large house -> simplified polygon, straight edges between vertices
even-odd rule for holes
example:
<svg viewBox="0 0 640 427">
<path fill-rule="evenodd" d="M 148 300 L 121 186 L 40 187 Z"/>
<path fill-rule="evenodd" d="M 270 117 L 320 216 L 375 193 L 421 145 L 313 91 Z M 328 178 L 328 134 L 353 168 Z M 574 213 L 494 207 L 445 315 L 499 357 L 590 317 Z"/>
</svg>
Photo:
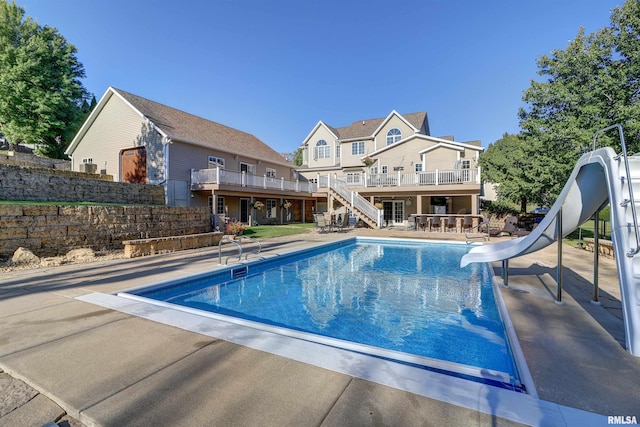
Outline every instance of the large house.
<svg viewBox="0 0 640 427">
<path fill-rule="evenodd" d="M 75 137 L 66 152 L 71 158 L 72 170 L 113 175 L 115 181 L 164 185 L 167 204 L 175 206 L 210 206 L 214 214 L 214 221 L 218 223 L 224 219 L 235 219 L 246 223 L 252 220 L 261 223 L 281 223 L 287 221 L 311 221 L 315 206 L 314 185 L 297 179 L 296 168 L 283 157 L 253 135 L 210 121 L 115 88 L 109 87 Z"/>
<path fill-rule="evenodd" d="M 343 206 L 373 226 L 406 224 L 410 214 L 442 214 L 477 215 L 479 211 L 479 197 L 481 193 L 480 169 L 478 165 L 478 157 L 483 150 L 480 141 L 457 142 L 451 137 L 430 137 L 427 113 L 423 112 L 402 115 L 393 110 L 387 117 L 352 122 L 350 126 L 335 128 L 319 120 L 300 146 L 303 152 L 303 167 L 298 169 L 300 175 L 318 185 L 317 206 L 320 211 L 330 211 Z"/>
</svg>

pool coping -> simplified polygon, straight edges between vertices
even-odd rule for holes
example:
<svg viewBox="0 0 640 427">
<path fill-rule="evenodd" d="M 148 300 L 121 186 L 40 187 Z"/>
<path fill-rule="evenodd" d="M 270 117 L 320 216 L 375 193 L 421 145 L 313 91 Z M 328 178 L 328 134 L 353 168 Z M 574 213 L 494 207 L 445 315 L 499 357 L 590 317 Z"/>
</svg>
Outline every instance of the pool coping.
<svg viewBox="0 0 640 427">
<path fill-rule="evenodd" d="M 588 412 L 537 399 L 537 395 L 527 395 L 401 364 L 345 350 L 331 348 L 325 345 L 298 340 L 293 341 L 277 334 L 239 327 L 220 320 L 206 318 L 196 314 L 123 298 L 112 294 L 92 293 L 81 296 L 76 299 L 161 323 L 213 337 L 335 371 L 430 398 L 527 424 L 537 419 L 558 420 L 557 424 L 574 423 L 586 424 L 602 420 L 602 416 Z M 522 351 L 519 347 L 513 326 L 509 319 L 505 324 L 513 348 L 524 361 Z M 494 290 L 506 312 L 506 307 L 497 289 L 494 275 Z M 300 252 L 293 250 L 267 256 L 263 258 L 278 257 L 290 252 Z M 440 241 L 449 244 L 465 244 L 449 241 Z M 325 245 L 311 245 L 310 250 Z M 368 240 L 386 240 L 383 238 L 363 239 Z M 524 383 L 524 371 L 520 371 Z M 340 239 L 345 241 L 352 238 Z M 400 239 L 387 239 L 396 241 Z"/>
<path fill-rule="evenodd" d="M 299 339 L 397 361 L 422 366 L 427 369 L 449 372 L 453 375 L 467 376 L 482 381 L 496 382 L 502 384 L 507 388 L 524 386 L 527 393 L 537 396 L 525 359 L 516 355 L 522 355 L 521 349 L 513 349 L 511 345 L 520 346 L 514 333 L 510 337 L 506 325 L 510 323 L 508 313 L 496 287 L 496 282 L 491 278 L 492 291 L 504 330 L 506 341 L 512 356 L 517 378 L 512 377 L 509 373 L 426 356 L 421 356 L 350 341 L 268 324 L 239 317 L 212 312 L 145 296 L 149 292 L 158 291 L 172 287 L 181 282 L 216 276 L 214 280 L 233 280 L 237 278 L 236 273 L 243 269 L 243 275 L 259 274 L 266 264 L 267 269 L 271 268 L 270 263 L 279 258 L 298 257 L 307 253 L 315 253 L 320 249 L 333 250 L 355 242 L 376 243 L 396 243 L 421 245 L 428 244 L 461 246 L 461 242 L 388 238 L 358 237 L 348 237 L 331 242 L 310 246 L 303 249 L 293 250 L 275 254 L 271 256 L 259 258 L 223 266 L 204 272 L 126 289 L 115 293 L 119 296 L 133 300 L 189 312 L 199 315 L 243 326 L 275 333 L 294 339 Z M 253 266 L 253 272 L 248 269 Z"/>
</svg>

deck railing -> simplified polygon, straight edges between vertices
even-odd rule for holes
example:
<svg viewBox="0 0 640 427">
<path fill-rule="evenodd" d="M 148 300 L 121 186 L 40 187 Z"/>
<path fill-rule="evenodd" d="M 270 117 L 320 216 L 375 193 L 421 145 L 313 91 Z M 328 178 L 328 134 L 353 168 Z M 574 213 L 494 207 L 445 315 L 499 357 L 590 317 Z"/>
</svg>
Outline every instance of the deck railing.
<svg viewBox="0 0 640 427">
<path fill-rule="evenodd" d="M 258 188 L 291 192 L 299 192 L 312 193 L 317 191 L 317 185 L 311 182 L 293 181 L 282 178 L 277 178 L 250 174 L 245 172 L 238 172 L 215 168 L 209 169 L 191 170 L 191 186 L 206 184 L 220 184 L 233 185 L 243 187 Z"/>
<path fill-rule="evenodd" d="M 473 169 L 460 169 L 453 170 L 422 172 L 411 172 L 407 173 L 401 172 L 374 174 L 352 174 L 341 176 L 336 177 L 345 182 L 348 187 L 409 187 L 435 185 L 470 184 L 475 183 L 479 184 L 479 174 L 477 170 Z M 318 187 L 323 188 L 327 188 L 329 181 L 329 177 L 318 175 Z"/>
</svg>

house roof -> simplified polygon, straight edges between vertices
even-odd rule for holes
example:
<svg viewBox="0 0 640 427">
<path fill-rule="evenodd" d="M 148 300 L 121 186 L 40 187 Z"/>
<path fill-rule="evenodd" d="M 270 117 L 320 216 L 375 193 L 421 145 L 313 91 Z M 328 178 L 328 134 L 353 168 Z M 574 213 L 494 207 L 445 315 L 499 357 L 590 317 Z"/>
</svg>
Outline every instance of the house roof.
<svg viewBox="0 0 640 427">
<path fill-rule="evenodd" d="M 215 149 L 265 161 L 289 165 L 285 158 L 253 135 L 185 112 L 136 95 L 123 90 L 110 87 L 98 104 L 106 103 L 113 93 L 119 96 L 146 118 L 168 139 L 197 145 L 208 146 Z M 79 141 L 82 130 L 76 137 L 67 151 L 72 151 Z M 96 115 L 86 120 L 94 120 L 104 105 L 98 105 L 94 111 Z"/>
<path fill-rule="evenodd" d="M 336 132 L 340 139 L 344 140 L 371 137 L 381 124 L 387 120 L 389 116 L 385 117 L 365 120 L 361 120 L 354 122 L 349 126 L 335 129 Z M 402 115 L 398 114 L 419 131 L 427 117 L 427 112 L 418 112 Z"/>
</svg>

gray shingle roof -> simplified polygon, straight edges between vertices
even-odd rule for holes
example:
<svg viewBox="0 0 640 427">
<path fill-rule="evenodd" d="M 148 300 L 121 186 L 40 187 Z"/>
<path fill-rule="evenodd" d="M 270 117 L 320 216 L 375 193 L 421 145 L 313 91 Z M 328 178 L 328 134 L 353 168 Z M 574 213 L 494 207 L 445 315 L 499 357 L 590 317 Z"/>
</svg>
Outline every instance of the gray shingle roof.
<svg viewBox="0 0 640 427">
<path fill-rule="evenodd" d="M 355 121 L 350 126 L 338 128 L 333 128 L 338 137 L 343 140 L 357 138 L 363 138 L 372 136 L 374 132 L 387 117 Z M 418 113 L 402 114 L 401 116 L 419 130 L 422 128 L 427 116 L 427 112 L 416 112 Z"/>
<path fill-rule="evenodd" d="M 209 145 L 213 148 L 267 161 L 282 163 L 287 163 L 285 158 L 253 135 L 164 105 L 130 93 L 123 90 L 112 88 L 172 139 Z"/>
</svg>

